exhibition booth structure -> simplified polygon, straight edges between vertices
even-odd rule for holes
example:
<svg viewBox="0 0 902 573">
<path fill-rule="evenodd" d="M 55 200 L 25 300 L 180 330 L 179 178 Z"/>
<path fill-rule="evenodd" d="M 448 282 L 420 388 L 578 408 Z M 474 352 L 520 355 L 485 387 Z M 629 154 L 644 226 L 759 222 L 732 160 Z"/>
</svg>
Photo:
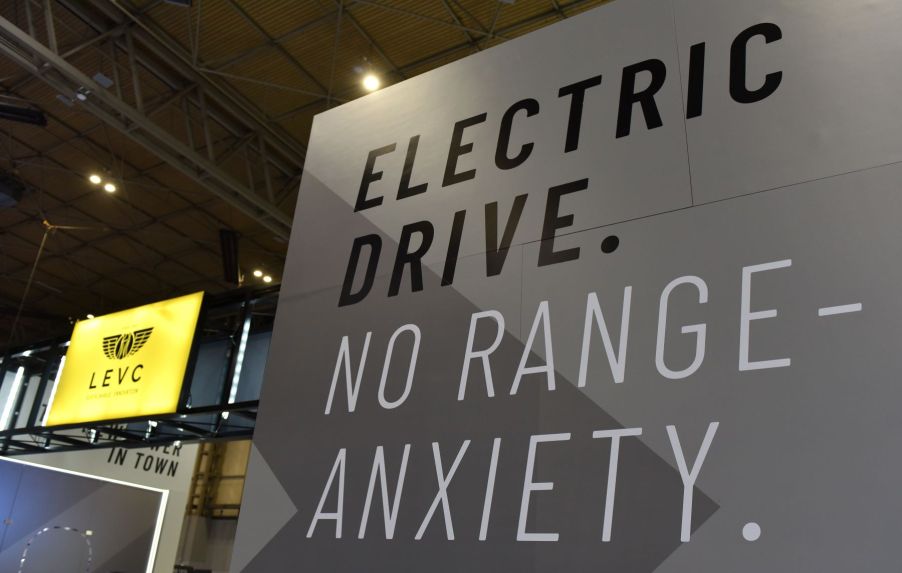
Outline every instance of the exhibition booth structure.
<svg viewBox="0 0 902 573">
<path fill-rule="evenodd" d="M 123 454 L 135 467 L 166 474 L 184 441 L 254 434 L 230 571 L 497 572 L 898 571 L 898 533 L 902 528 L 900 432 L 902 308 L 902 225 L 902 97 L 902 4 L 895 2 L 618 0 L 321 113 L 313 125 L 280 289 L 207 296 L 197 293 L 77 323 L 70 340 L 8 354 L 0 371 L 0 448 L 8 455 L 128 445 L 170 445 L 168 450 Z M 83 553 L 89 523 L 60 519 L 58 525 L 79 529 L 65 539 Z M 33 528 L 15 538 L 10 555 L 40 546 Z M 143 541 L 160 499 L 144 493 Z"/>
<path fill-rule="evenodd" d="M 176 561 L 227 562 L 235 527 L 202 519 L 216 503 L 209 497 L 219 491 L 217 461 L 209 458 L 216 448 L 201 450 L 195 442 L 219 439 L 246 439 L 252 434 L 278 295 L 278 286 L 264 289 L 247 289 L 214 296 L 196 293 L 77 322 L 69 338 L 10 351 L 0 364 L 0 451 L 0 536 L 0 571 L 20 571 L 11 567 L 14 561 L 25 571 L 122 571 L 171 573 Z M 138 506 L 148 490 L 162 493 L 149 514 Z M 247 456 L 237 456 L 229 477 L 243 476 Z M 238 501 L 240 491 L 224 497 Z"/>
<path fill-rule="evenodd" d="M 252 435 L 278 294 L 278 286 L 211 296 L 200 293 L 77 322 L 71 338 L 13 350 L 0 361 L 0 452 L 6 456 L 96 448 L 108 445 L 127 447 L 162 445 L 218 438 L 240 438 Z"/>
</svg>

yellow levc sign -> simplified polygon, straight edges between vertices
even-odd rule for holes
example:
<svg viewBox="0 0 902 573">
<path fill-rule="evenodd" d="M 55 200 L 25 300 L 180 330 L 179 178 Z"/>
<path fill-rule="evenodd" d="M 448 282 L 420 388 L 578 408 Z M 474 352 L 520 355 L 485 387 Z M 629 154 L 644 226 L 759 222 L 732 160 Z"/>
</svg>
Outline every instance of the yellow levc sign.
<svg viewBox="0 0 902 573">
<path fill-rule="evenodd" d="M 169 413 L 176 411 L 203 297 L 201 292 L 76 323 L 57 389 L 51 405 L 47 425 L 56 425 Z"/>
</svg>

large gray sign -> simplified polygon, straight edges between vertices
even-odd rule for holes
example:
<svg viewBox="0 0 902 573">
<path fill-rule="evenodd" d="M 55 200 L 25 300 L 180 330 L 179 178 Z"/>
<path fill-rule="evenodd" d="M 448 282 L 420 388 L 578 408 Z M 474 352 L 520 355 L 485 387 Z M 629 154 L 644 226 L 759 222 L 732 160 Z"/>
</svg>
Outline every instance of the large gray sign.
<svg viewBox="0 0 902 573">
<path fill-rule="evenodd" d="M 902 310 L 901 289 L 902 140 L 902 7 L 896 2 L 621 0 L 319 115 L 315 123 L 292 234 L 233 563 L 233 571 L 628 571 L 633 572 L 890 571 L 898 568 L 897 532 L 902 530 L 900 430 Z"/>
</svg>

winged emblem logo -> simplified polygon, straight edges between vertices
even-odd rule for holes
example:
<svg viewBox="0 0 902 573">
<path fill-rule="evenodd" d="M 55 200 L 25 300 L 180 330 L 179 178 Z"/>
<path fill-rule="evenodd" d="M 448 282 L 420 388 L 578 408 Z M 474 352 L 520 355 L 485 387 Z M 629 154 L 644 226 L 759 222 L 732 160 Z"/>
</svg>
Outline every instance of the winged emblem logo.
<svg viewBox="0 0 902 573">
<path fill-rule="evenodd" d="M 103 351 L 105 356 L 109 359 L 121 360 L 134 355 L 148 342 L 154 328 L 152 327 L 125 333 L 106 337 L 103 338 Z"/>
</svg>

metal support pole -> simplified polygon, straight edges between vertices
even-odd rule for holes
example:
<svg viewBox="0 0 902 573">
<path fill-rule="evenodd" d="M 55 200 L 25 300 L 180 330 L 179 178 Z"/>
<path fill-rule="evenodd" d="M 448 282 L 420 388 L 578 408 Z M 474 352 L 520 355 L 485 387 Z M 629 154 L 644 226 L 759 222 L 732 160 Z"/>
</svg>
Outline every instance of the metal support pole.
<svg viewBox="0 0 902 573">
<path fill-rule="evenodd" d="M 268 159 L 265 139 L 261 135 L 259 138 L 260 151 L 265 181 L 265 186 L 267 197 L 270 202 L 275 202 L 271 176 Z"/>
<path fill-rule="evenodd" d="M 140 81 L 139 72 L 135 58 L 135 52 L 133 38 L 130 30 L 126 29 L 125 35 L 127 48 L 127 55 L 132 78 L 132 85 L 135 102 L 135 106 L 139 113 L 144 113 L 144 107 L 142 93 L 140 87 Z"/>
<path fill-rule="evenodd" d="M 203 88 L 199 86 L 198 92 L 201 116 L 201 123 L 205 140 L 205 144 L 208 158 L 211 162 L 215 162 L 215 153 L 213 143 L 209 126 L 207 104 L 205 94 Z"/>
<path fill-rule="evenodd" d="M 44 15 L 49 49 L 54 53 L 58 55 L 58 48 L 52 9 L 52 5 L 51 0 L 44 0 Z"/>
<path fill-rule="evenodd" d="M 35 393 L 31 409 L 26 422 L 26 427 L 31 427 L 35 426 L 39 415 L 43 396 L 46 390 L 52 365 L 56 360 L 48 360 L 43 371 Z"/>
</svg>

